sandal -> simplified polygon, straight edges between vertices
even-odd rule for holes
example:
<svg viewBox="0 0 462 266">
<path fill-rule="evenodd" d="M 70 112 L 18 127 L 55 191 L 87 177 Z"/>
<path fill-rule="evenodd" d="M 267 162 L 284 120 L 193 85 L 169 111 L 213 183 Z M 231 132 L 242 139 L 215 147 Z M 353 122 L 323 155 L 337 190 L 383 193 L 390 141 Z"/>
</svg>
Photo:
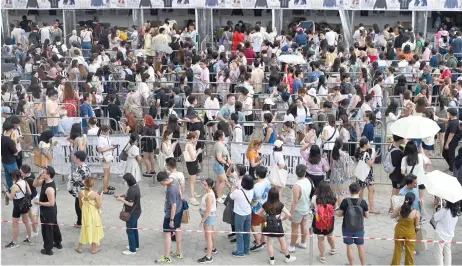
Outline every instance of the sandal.
<svg viewBox="0 0 462 266">
<path fill-rule="evenodd" d="M 318 260 L 322 263 L 326 263 L 326 261 L 325 257 L 318 256 Z"/>
<path fill-rule="evenodd" d="M 114 191 L 110 190 L 106 191 L 108 192 L 103 192 L 103 194 L 108 195 L 113 195 L 114 193 Z"/>
<path fill-rule="evenodd" d="M 115 190 L 115 188 L 111 186 L 108 186 L 108 190 Z"/>
<path fill-rule="evenodd" d="M 82 253 L 82 250 L 77 248 L 76 247 L 75 251 L 80 254 Z"/>
<path fill-rule="evenodd" d="M 91 251 L 92 254 L 96 254 L 101 250 L 99 249 L 95 250 L 97 251 Z"/>
<path fill-rule="evenodd" d="M 393 213 L 393 209 L 391 207 L 389 210 L 389 214 L 392 214 Z"/>
<path fill-rule="evenodd" d="M 339 252 L 335 249 L 332 249 L 330 252 L 331 255 L 335 255 Z"/>
</svg>

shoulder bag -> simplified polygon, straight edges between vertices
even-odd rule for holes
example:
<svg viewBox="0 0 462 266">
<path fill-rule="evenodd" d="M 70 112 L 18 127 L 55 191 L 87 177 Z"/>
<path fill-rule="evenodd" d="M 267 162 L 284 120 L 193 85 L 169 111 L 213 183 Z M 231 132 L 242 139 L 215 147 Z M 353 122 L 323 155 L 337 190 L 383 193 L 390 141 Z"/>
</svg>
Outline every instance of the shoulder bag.
<svg viewBox="0 0 462 266">
<path fill-rule="evenodd" d="M 129 212 L 126 212 L 125 209 L 125 205 L 124 203 L 122 210 L 119 215 L 119 218 L 123 221 L 128 222 L 130 219 L 133 211 L 134 211 L 136 204 L 133 205 L 133 209 Z"/>
<path fill-rule="evenodd" d="M 324 142 L 328 142 L 332 140 L 335 135 L 337 131 L 337 127 L 334 127 L 334 131 L 331 137 L 330 137 Z M 322 143 L 322 147 L 319 147 L 323 149 L 321 150 L 324 150 L 324 144 L 326 143 Z"/>
<path fill-rule="evenodd" d="M 123 149 L 119 155 L 119 159 L 122 161 L 127 161 L 128 157 L 127 146 L 128 148 L 129 144 L 128 142 L 125 147 Z M 129 149 L 131 146 L 130 144 L 130 146 Z"/>
<path fill-rule="evenodd" d="M 268 179 L 271 183 L 273 185 L 282 188 L 286 186 L 288 175 L 288 171 L 285 169 L 280 169 L 278 165 L 274 158 L 274 152 L 273 155 L 273 160 L 275 164 L 273 166 L 270 172 Z"/>
<path fill-rule="evenodd" d="M 183 211 L 181 222 L 183 224 L 189 224 L 190 220 L 189 206 L 188 202 L 184 199 L 181 190 L 181 186 L 179 182 L 177 181 L 179 193 L 182 200 L 182 213 Z"/>
<path fill-rule="evenodd" d="M 359 160 L 354 171 L 354 176 L 361 181 L 364 182 L 368 176 L 370 171 L 370 167 L 365 161 L 366 156 L 364 153 L 363 159 Z"/>
</svg>

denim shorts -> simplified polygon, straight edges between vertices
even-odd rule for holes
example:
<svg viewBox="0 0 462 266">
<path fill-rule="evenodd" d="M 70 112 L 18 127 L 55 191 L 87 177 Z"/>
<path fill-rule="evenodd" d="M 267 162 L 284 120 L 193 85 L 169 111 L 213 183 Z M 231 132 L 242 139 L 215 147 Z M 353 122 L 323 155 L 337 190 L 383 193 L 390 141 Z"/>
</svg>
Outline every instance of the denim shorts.
<svg viewBox="0 0 462 266">
<path fill-rule="evenodd" d="M 217 219 L 216 215 L 211 216 L 210 214 L 205 221 L 204 224 L 204 225 L 209 226 L 215 226 L 217 221 Z M 203 215 L 200 216 L 203 217 Z"/>
<path fill-rule="evenodd" d="M 364 237 L 365 233 L 364 229 L 360 230 L 361 231 L 354 232 L 350 231 L 344 227 L 342 227 L 342 234 L 344 238 L 343 239 L 344 244 L 349 245 L 355 244 L 358 245 L 362 245 L 364 244 L 364 240 L 362 237 Z M 360 237 L 362 238 L 347 238 L 349 237 Z"/>
<path fill-rule="evenodd" d="M 220 175 L 225 174 L 224 166 L 219 163 L 215 160 L 214 159 L 213 166 L 213 170 L 216 175 Z"/>
</svg>

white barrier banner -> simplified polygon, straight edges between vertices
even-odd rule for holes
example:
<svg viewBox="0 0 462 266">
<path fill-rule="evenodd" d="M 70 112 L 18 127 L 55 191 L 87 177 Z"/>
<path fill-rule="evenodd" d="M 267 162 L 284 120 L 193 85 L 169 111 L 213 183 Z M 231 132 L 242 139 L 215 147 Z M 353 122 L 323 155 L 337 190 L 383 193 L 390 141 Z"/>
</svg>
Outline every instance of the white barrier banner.
<svg viewBox="0 0 462 266">
<path fill-rule="evenodd" d="M 292 185 L 296 182 L 297 178 L 295 174 L 295 169 L 297 165 L 304 162 L 304 161 L 300 154 L 300 147 L 288 146 L 283 146 L 282 154 L 284 155 L 285 163 L 287 167 L 288 172 L 288 176 L 287 185 Z M 247 145 L 237 144 L 231 143 L 231 158 L 234 163 L 239 164 L 244 164 L 248 169 L 249 165 L 249 162 L 247 158 Z M 263 160 L 262 166 L 267 167 L 268 171 L 267 177 L 269 176 L 269 172 L 275 164 L 273 157 L 273 145 L 263 145 L 259 152 L 261 153 Z"/>
<path fill-rule="evenodd" d="M 70 155 L 73 151 L 73 147 L 65 137 L 53 137 L 53 142 L 57 141 L 59 143 L 54 147 L 52 165 L 58 175 L 69 175 L 71 171 Z M 98 137 L 94 136 L 87 136 L 88 143 L 86 147 L 87 157 L 86 162 L 93 174 L 97 173 L 102 175 L 103 171 L 101 160 L 97 151 L 97 143 Z M 125 170 L 126 162 L 119 159 L 119 156 L 122 150 L 129 141 L 129 136 L 111 136 L 110 139 L 113 145 L 119 145 L 113 152 L 114 160 L 111 165 L 111 174 L 124 174 Z"/>
</svg>

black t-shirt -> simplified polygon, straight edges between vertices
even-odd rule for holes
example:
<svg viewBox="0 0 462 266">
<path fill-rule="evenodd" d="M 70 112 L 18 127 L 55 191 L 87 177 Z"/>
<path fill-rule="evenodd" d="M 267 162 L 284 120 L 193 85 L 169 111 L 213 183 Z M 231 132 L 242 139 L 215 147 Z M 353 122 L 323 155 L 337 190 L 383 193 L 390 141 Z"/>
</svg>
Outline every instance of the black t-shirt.
<svg viewBox="0 0 462 266">
<path fill-rule="evenodd" d="M 22 20 L 19 24 L 19 26 L 26 32 L 30 32 L 31 30 L 31 26 L 30 28 L 32 21 L 28 20 Z"/>
<path fill-rule="evenodd" d="M 454 135 L 453 139 L 452 140 L 450 144 L 449 142 L 449 146 L 456 148 L 458 144 L 459 139 L 459 136 L 458 136 L 460 132 L 459 127 L 459 120 L 457 119 L 453 119 L 448 121 L 448 125 L 445 133 L 444 140 L 444 144 L 445 146 L 448 139 L 449 134 L 453 133 Z"/>
<path fill-rule="evenodd" d="M 24 178 L 24 179 L 28 184 L 30 188 L 31 192 L 31 197 L 33 198 L 37 195 L 37 191 L 36 187 L 33 186 L 33 183 L 35 179 L 35 175 L 32 173 L 30 173 L 30 176 Z"/>
<path fill-rule="evenodd" d="M 1 156 L 2 156 L 1 160 L 3 164 L 10 164 L 16 162 L 16 158 L 14 154 L 18 153 L 17 152 L 16 145 L 12 139 L 10 137 L 2 135 L 1 138 Z"/>
<path fill-rule="evenodd" d="M 399 150 L 394 150 L 391 154 L 392 165 L 395 167 L 395 170 L 389 175 L 390 179 L 394 182 L 401 182 L 403 178 L 403 176 L 401 173 L 401 162 L 403 157 L 404 157 L 403 149 L 400 145 Z M 390 151 L 396 147 L 392 146 L 389 150 Z"/>
<path fill-rule="evenodd" d="M 346 199 L 343 199 L 340 205 L 339 209 L 343 211 L 344 218 L 342 222 L 342 227 L 345 227 L 344 223 L 346 211 L 349 205 Z M 363 199 L 360 205 L 365 213 L 366 212 L 370 209 L 368 209 L 368 205 L 366 201 L 364 200 Z M 357 204 L 358 198 L 350 198 L 352 203 L 353 204 Z"/>
<path fill-rule="evenodd" d="M 130 213 L 130 211 L 132 215 L 141 215 L 141 210 L 140 197 L 141 197 L 140 193 L 140 189 L 137 183 L 134 185 L 128 188 L 125 198 L 126 201 L 130 202 L 134 202 L 133 206 L 124 205 L 125 207 L 125 211 Z M 132 213 L 132 211 L 133 207 L 134 209 Z"/>
</svg>

